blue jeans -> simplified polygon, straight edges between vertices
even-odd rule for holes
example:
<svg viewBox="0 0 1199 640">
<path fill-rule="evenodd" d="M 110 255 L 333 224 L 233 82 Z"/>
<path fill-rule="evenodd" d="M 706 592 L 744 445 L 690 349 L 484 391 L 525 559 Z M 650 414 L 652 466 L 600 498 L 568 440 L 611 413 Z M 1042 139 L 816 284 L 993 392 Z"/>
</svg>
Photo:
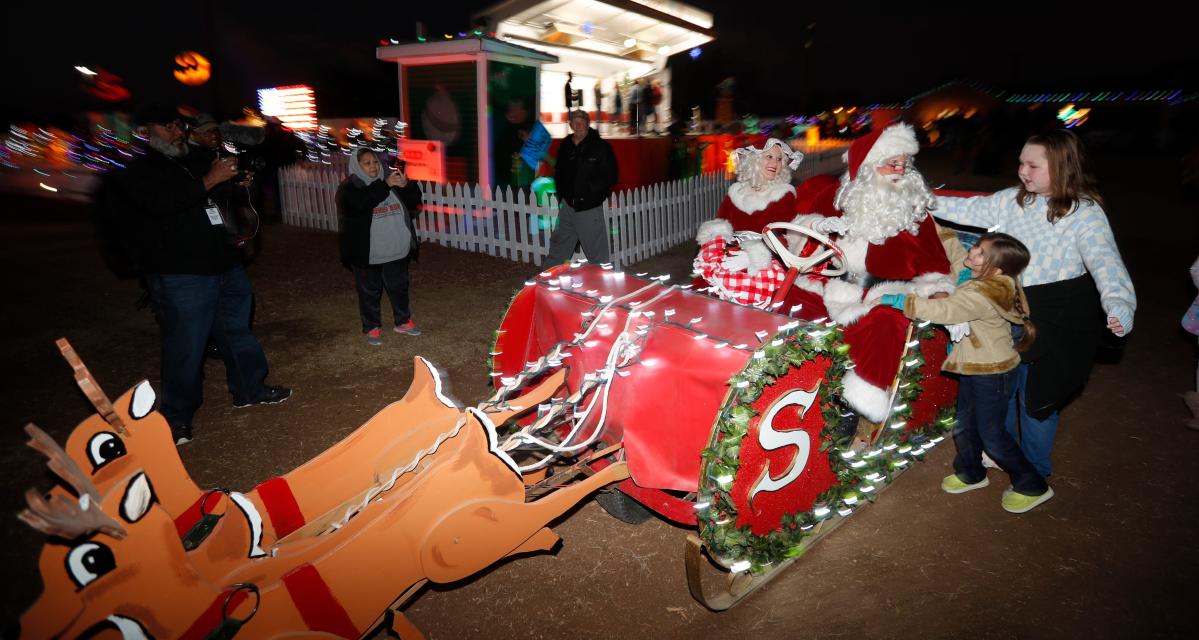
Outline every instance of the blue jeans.
<svg viewBox="0 0 1199 640">
<path fill-rule="evenodd" d="M 957 424 L 952 434 L 957 451 L 954 461 L 955 473 L 964 481 L 971 484 L 982 481 L 986 475 L 981 456 L 984 451 L 1010 476 L 1012 487 L 1016 492 L 1027 495 L 1040 495 L 1047 490 L 1046 481 L 1026 459 L 1015 441 L 1005 428 L 1005 414 L 1018 374 L 1014 370 L 1006 373 L 960 377 L 957 407 Z"/>
<path fill-rule="evenodd" d="M 1028 365 L 1022 363 L 1016 370 L 1017 376 L 1014 390 L 1009 401 L 1005 427 L 1010 435 L 1018 441 L 1023 454 L 1042 476 L 1048 478 L 1051 472 L 1051 456 L 1059 420 L 1059 412 L 1055 412 L 1042 421 L 1029 416 L 1026 410 L 1025 391 L 1028 373 Z M 1017 430 L 1017 416 L 1019 420 L 1019 430 Z"/>
<path fill-rule="evenodd" d="M 210 337 L 221 353 L 226 371 L 228 388 L 235 402 L 252 402 L 264 394 L 267 363 L 262 347 L 249 328 L 253 294 L 244 267 L 239 266 L 218 275 L 148 274 L 146 278 L 160 326 L 162 342 L 161 381 L 162 388 L 161 413 L 172 427 L 190 426 L 196 411 L 202 403 L 202 389 L 205 349 Z"/>
</svg>

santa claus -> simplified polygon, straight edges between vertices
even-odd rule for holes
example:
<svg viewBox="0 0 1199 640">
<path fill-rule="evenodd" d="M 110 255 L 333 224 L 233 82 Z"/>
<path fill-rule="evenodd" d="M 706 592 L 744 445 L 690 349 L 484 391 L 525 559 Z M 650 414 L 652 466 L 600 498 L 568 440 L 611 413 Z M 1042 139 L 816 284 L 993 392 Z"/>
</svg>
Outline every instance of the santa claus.
<svg viewBox="0 0 1199 640">
<path fill-rule="evenodd" d="M 802 160 L 803 154 L 793 150 L 780 140 L 770 137 L 760 149 L 750 146 L 737 149 L 732 155 L 737 177 L 720 206 L 715 218 L 700 225 L 696 239 L 700 250 L 693 264 L 697 288 L 707 287 L 710 293 L 717 297 L 755 306 L 765 305 L 787 271 L 772 259 L 772 255 L 760 239 L 736 236 L 737 232 L 759 233 L 769 223 L 791 221 L 797 205 L 795 188 L 791 185 L 792 173 Z"/>
<path fill-rule="evenodd" d="M 848 170 L 836 186 L 826 184 L 824 189 L 807 187 L 799 206 L 801 211 L 815 211 L 795 216 L 794 222 L 825 234 L 835 234 L 846 259 L 847 274 L 842 278 L 802 285 L 787 302 L 804 304 L 803 317 L 826 315 L 842 325 L 855 367 L 844 377 L 844 400 L 860 415 L 877 424 L 885 420 L 890 408 L 889 388 L 896 375 L 903 351 L 909 321 L 892 308 L 876 306 L 882 295 L 894 292 L 933 298 L 953 291 L 956 283 L 937 228 L 927 210 L 936 200 L 911 160 L 920 149 L 912 126 L 897 122 L 854 141 L 847 154 Z"/>
</svg>

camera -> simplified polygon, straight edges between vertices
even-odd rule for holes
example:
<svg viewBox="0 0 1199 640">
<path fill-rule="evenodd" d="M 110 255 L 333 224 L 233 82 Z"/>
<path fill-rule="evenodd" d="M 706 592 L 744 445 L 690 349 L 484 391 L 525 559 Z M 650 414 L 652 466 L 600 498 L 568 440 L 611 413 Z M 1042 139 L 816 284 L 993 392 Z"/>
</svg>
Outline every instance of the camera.
<svg viewBox="0 0 1199 640">
<path fill-rule="evenodd" d="M 239 172 L 235 180 L 240 182 L 245 180 L 247 172 L 262 172 L 267 168 L 268 163 L 260 147 L 265 139 L 265 129 L 261 127 L 240 125 L 227 122 L 220 125 L 220 129 L 226 150 L 236 157 Z"/>
<path fill-rule="evenodd" d="M 247 172 L 262 173 L 267 167 L 267 162 L 257 149 L 250 148 L 248 149 L 236 149 L 235 154 L 237 159 L 238 171 L 237 181 L 243 181 L 246 177 Z"/>
</svg>

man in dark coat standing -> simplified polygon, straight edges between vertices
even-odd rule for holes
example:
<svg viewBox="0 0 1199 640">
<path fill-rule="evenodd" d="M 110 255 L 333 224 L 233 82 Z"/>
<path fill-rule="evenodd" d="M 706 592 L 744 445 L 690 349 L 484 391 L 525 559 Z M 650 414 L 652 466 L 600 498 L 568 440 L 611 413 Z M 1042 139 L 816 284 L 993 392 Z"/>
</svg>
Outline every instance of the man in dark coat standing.
<svg viewBox="0 0 1199 640">
<path fill-rule="evenodd" d="M 148 142 L 145 154 L 131 163 L 117 185 L 137 221 L 142 269 L 160 327 L 162 342 L 161 382 L 162 390 L 161 413 L 170 425 L 176 444 L 184 444 L 192 438 L 192 418 L 202 402 L 202 378 L 205 348 L 210 336 L 224 359 L 228 386 L 235 407 L 280 403 L 290 397 L 291 389 L 266 385 L 267 361 L 263 349 L 249 327 L 253 294 L 228 216 L 217 203 L 238 171 L 235 157 L 215 159 L 209 154 L 189 154 L 178 112 L 170 108 L 150 107 L 137 113 L 137 133 Z"/>
<path fill-rule="evenodd" d="M 559 214 L 559 225 L 552 237 L 546 265 L 553 266 L 569 260 L 578 244 L 582 245 L 583 252 L 591 263 L 600 264 L 611 262 L 607 227 L 603 213 L 603 204 L 617 180 L 617 163 L 611 147 L 589 124 L 589 117 L 585 111 L 577 110 L 570 113 L 571 134 L 562 140 L 558 150 L 555 178 L 556 189 L 561 207 Z"/>
</svg>

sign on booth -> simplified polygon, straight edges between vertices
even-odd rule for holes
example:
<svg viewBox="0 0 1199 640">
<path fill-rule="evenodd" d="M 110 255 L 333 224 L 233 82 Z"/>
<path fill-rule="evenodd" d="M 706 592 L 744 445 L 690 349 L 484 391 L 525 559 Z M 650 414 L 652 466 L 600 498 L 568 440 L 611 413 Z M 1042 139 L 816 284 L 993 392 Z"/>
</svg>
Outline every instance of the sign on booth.
<svg viewBox="0 0 1199 640">
<path fill-rule="evenodd" d="M 406 174 L 410 179 L 442 183 L 446 182 L 446 161 L 443 143 L 439 141 L 406 139 L 400 139 L 399 144 L 399 155 L 406 163 Z"/>
</svg>

